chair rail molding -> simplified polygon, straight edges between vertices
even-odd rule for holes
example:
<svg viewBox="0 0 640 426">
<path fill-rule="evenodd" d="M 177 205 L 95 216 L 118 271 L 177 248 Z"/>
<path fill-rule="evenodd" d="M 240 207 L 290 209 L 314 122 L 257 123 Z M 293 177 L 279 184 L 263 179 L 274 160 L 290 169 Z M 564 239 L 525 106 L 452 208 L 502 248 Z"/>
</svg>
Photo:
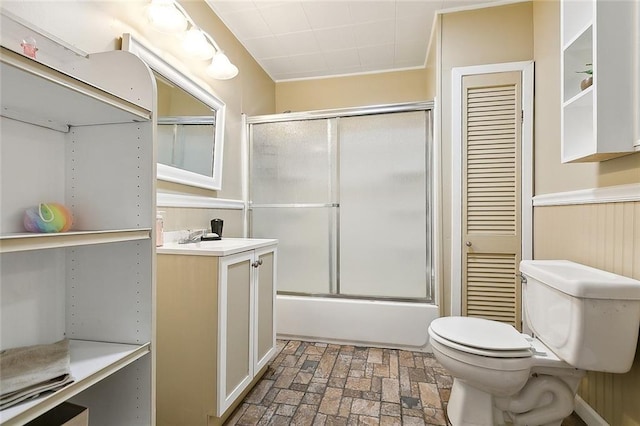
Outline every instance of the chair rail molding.
<svg viewBox="0 0 640 426">
<path fill-rule="evenodd" d="M 626 202 L 640 201 L 640 183 L 633 183 L 631 184 L 620 185 L 605 187 L 584 189 L 572 191 L 554 193 L 537 195 L 532 198 L 534 207 L 587 204 Z"/>
</svg>

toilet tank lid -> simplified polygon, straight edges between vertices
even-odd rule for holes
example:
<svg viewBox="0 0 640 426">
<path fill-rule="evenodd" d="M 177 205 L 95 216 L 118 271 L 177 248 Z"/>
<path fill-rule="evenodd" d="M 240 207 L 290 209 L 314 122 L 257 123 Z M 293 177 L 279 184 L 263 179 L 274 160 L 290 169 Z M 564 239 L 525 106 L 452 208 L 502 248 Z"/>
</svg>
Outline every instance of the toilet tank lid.
<svg viewBox="0 0 640 426">
<path fill-rule="evenodd" d="M 537 280 L 557 290 L 575 297 L 593 299 L 628 300 L 640 300 L 640 281 L 570 261 L 566 260 L 523 260 L 520 264 L 520 271 L 525 277 Z"/>
</svg>

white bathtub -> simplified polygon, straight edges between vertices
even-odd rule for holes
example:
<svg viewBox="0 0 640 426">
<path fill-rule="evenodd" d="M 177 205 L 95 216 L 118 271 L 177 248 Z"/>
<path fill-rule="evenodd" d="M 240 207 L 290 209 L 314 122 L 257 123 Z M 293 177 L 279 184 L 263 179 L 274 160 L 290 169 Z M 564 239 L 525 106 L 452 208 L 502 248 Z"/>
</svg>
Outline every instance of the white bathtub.
<svg viewBox="0 0 640 426">
<path fill-rule="evenodd" d="M 395 348 L 416 351 L 430 352 L 427 330 L 431 321 L 439 316 L 439 309 L 437 305 L 417 303 L 295 296 L 277 295 L 276 329 L 278 338 L 379 347 Z"/>
</svg>

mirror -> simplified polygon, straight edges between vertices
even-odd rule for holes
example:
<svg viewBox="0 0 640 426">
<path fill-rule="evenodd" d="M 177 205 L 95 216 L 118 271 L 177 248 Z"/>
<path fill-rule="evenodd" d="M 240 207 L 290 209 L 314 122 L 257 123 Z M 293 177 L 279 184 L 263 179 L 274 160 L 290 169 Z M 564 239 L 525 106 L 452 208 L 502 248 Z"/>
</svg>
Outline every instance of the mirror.
<svg viewBox="0 0 640 426">
<path fill-rule="evenodd" d="M 158 150 L 157 179 L 198 187 L 215 190 L 221 189 L 225 104 L 200 85 L 168 63 L 128 34 L 123 34 L 122 49 L 138 55 L 152 70 L 156 78 L 157 88 L 157 132 Z"/>
</svg>

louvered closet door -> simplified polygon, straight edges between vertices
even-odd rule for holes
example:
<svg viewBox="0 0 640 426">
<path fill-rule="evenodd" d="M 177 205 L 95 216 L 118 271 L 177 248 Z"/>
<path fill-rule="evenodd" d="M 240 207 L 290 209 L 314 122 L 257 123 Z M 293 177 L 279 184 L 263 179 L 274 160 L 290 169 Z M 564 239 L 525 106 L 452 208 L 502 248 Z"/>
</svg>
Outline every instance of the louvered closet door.
<svg viewBox="0 0 640 426">
<path fill-rule="evenodd" d="M 521 256 L 520 187 L 521 117 L 521 74 L 516 72 L 464 76 L 463 81 L 463 162 L 462 239 L 463 315 L 481 317 L 511 324 L 521 330 L 521 300 L 520 281 L 515 277 Z"/>
</svg>

